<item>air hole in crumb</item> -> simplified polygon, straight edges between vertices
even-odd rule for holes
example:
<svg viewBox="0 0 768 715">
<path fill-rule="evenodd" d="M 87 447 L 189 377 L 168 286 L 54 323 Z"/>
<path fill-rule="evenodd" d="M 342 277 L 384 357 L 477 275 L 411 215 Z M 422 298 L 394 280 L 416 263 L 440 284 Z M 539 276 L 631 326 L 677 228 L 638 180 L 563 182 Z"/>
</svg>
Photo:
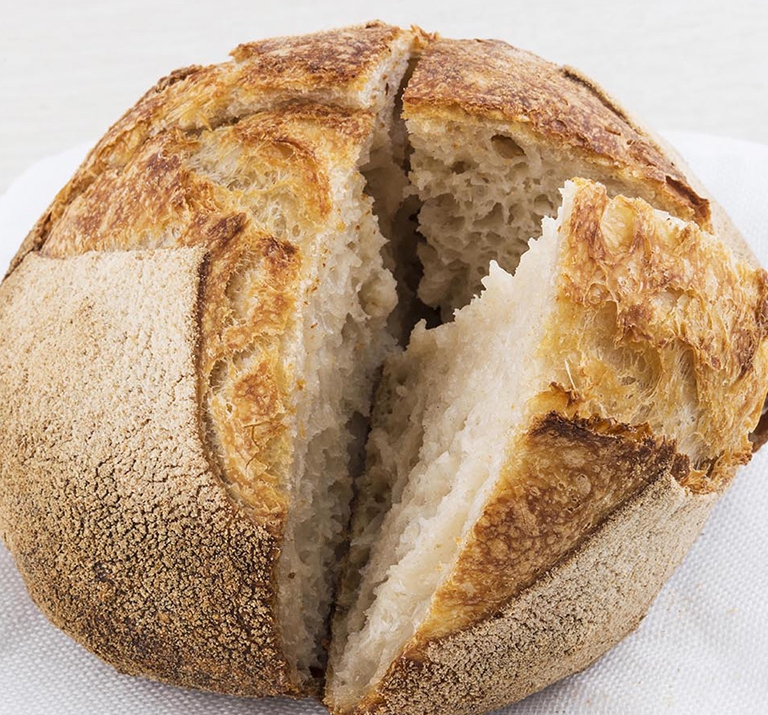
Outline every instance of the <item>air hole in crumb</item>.
<svg viewBox="0 0 768 715">
<path fill-rule="evenodd" d="M 451 167 L 451 171 L 456 174 L 460 174 L 464 173 L 468 170 L 469 166 L 467 162 L 461 161 L 456 161 Z"/>
<path fill-rule="evenodd" d="M 442 193 L 434 199 L 434 205 L 441 210 L 450 213 L 455 213 L 460 210 L 460 206 L 456 198 L 450 193 Z"/>
<path fill-rule="evenodd" d="M 500 226 L 504 224 L 504 217 L 503 206 L 499 203 L 495 203 L 490 211 L 484 216 L 475 222 L 475 227 L 479 229 L 488 229 Z"/>
<path fill-rule="evenodd" d="M 548 196 L 544 194 L 539 194 L 534 200 L 534 209 L 538 215 L 545 216 L 554 213 L 554 207 Z"/>
<path fill-rule="evenodd" d="M 505 158 L 517 158 L 525 155 L 524 150 L 510 137 L 498 134 L 493 136 L 491 140 L 493 147 L 498 154 Z"/>
</svg>

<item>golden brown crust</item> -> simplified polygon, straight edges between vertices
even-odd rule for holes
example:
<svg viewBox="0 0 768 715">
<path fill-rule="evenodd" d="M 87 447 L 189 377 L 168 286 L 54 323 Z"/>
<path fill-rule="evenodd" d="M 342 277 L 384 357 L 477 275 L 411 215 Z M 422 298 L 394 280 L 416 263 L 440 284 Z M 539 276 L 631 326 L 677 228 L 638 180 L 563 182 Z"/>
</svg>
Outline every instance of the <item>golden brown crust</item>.
<svg viewBox="0 0 768 715">
<path fill-rule="evenodd" d="M 768 275 L 735 256 L 721 241 L 701 232 L 695 225 L 663 218 L 642 200 L 619 197 L 609 202 L 603 186 L 581 180 L 576 181 L 572 209 L 564 219 L 565 247 L 556 321 L 572 327 L 541 347 L 542 353 L 559 355 L 568 361 L 568 370 L 558 380 L 561 391 L 569 391 L 583 415 L 597 414 L 631 423 L 649 421 L 656 434 L 679 435 L 680 448 L 693 457 L 694 467 L 685 484 L 696 491 L 722 489 L 732 478 L 735 467 L 748 461 L 752 451 L 747 435 L 758 423 L 766 382 L 768 322 Z"/>
<path fill-rule="evenodd" d="M 50 229 L 41 253 L 60 258 L 88 252 L 200 246 L 211 252 L 210 273 L 203 304 L 200 369 L 208 432 L 235 499 L 245 503 L 275 533 L 279 533 L 287 504 L 286 484 L 291 463 L 289 432 L 295 379 L 286 352 L 286 340 L 296 324 L 309 266 L 308 254 L 324 250 L 318 235 L 333 229 L 335 216 L 329 170 L 334 163 L 351 172 L 374 125 L 368 113 L 305 104 L 252 114 L 233 125 L 192 134 L 173 128 L 149 138 L 123 167 L 93 178 L 86 189 L 73 199 Z M 303 243 L 278 231 L 281 225 L 304 227 Z M 233 360 L 251 360 L 248 370 L 236 369 Z"/>
<path fill-rule="evenodd" d="M 287 102 L 318 102 L 331 106 L 375 112 L 382 108 L 384 87 L 373 86 L 380 70 L 390 62 L 396 46 L 404 53 L 415 39 L 413 33 L 377 22 L 294 38 L 287 44 L 272 40 L 240 46 L 233 53 L 239 61 L 204 67 L 194 66 L 177 70 L 161 80 L 114 124 L 89 154 L 76 174 L 61 191 L 27 237 L 11 263 L 11 272 L 27 253 L 42 246 L 51 227 L 57 223 L 68 206 L 98 178 L 112 171 L 120 171 L 151 138 L 165 131 L 174 129 L 193 134 L 203 129 L 211 129 Z M 336 68 L 330 69 L 328 58 L 335 53 L 338 57 Z M 344 47 L 351 42 L 356 50 L 346 54 Z M 286 48 L 297 55 L 287 60 Z"/>
<path fill-rule="evenodd" d="M 294 90 L 314 92 L 323 87 L 361 86 L 371 79 L 371 70 L 390 49 L 392 42 L 403 34 L 402 29 L 377 21 L 372 21 L 363 25 L 337 29 L 300 36 L 278 37 L 241 44 L 230 53 L 238 63 L 249 62 L 248 78 L 252 78 L 254 85 L 268 90 L 290 88 Z"/>
<path fill-rule="evenodd" d="M 278 545 L 273 535 L 243 511 L 234 508 L 206 452 L 198 426 L 197 367 L 200 301 L 206 255 L 202 249 L 94 254 L 62 260 L 30 256 L 0 287 L 0 400 L 4 426 L 0 436 L 3 458 L 0 485 L 0 533 L 11 551 L 33 599 L 53 623 L 120 670 L 193 687 L 248 695 L 296 692 L 281 654 L 271 604 L 274 599 L 273 567 Z"/>
<path fill-rule="evenodd" d="M 490 120 L 515 125 L 522 131 L 531 133 L 549 146 L 574 152 L 595 164 L 609 167 L 614 174 L 645 185 L 657 193 L 659 206 L 685 219 L 694 220 L 703 228 L 709 228 L 710 214 L 708 201 L 691 187 L 686 176 L 670 160 L 647 133 L 628 118 L 627 114 L 594 83 L 571 68 L 561 67 L 498 40 L 452 40 L 440 38 L 431 43 L 424 51 L 404 94 L 405 117 L 429 117 L 486 122 Z"/>
<path fill-rule="evenodd" d="M 509 459 L 482 515 L 473 528 L 456 568 L 433 597 L 428 618 L 419 629 L 420 639 L 434 639 L 462 629 L 498 611 L 586 539 L 617 508 L 650 483 L 665 477 L 683 478 L 689 471 L 688 458 L 676 453 L 674 445 L 654 437 L 647 428 L 623 425 L 599 419 L 569 419 L 554 411 L 539 417 L 531 427 L 509 450 Z"/>
</svg>

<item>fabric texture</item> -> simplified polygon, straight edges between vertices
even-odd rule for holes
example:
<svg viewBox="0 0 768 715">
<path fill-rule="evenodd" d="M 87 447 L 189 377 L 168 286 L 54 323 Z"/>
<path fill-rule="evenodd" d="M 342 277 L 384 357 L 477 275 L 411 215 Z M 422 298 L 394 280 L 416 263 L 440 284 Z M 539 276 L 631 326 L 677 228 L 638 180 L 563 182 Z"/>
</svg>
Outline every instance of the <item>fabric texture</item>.
<svg viewBox="0 0 768 715">
<path fill-rule="evenodd" d="M 768 446 L 739 472 L 738 478 L 719 504 L 692 551 L 664 588 L 640 628 L 592 666 L 521 702 L 498 712 L 508 715 L 708 714 L 717 713 L 763 714 L 768 702 L 768 570 L 765 557 L 768 552 L 768 491 Z M 49 624 L 27 595 L 8 551 L 0 544 L 0 715 L 305 715 L 327 712 L 309 701 L 247 700 L 190 691 L 116 673 Z M 731 216 L 764 266 L 768 263 L 768 146 L 720 137 L 670 132 L 665 135 Z M 86 153 L 83 146 L 39 162 L 20 176 L 0 199 L 0 271 L 4 273 L 22 238 Z"/>
</svg>

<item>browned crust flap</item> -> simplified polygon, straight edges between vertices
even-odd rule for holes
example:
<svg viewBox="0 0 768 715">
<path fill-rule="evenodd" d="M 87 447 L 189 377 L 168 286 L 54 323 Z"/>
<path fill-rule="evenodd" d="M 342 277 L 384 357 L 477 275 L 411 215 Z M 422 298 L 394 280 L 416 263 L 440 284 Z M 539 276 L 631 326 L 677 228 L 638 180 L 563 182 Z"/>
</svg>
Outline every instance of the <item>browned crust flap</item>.
<svg viewBox="0 0 768 715">
<path fill-rule="evenodd" d="M 419 630 L 424 639 L 436 638 L 461 629 L 496 612 L 577 546 L 585 541 L 611 512 L 651 482 L 669 476 L 679 480 L 687 474 L 690 464 L 685 456 L 677 454 L 672 443 L 656 438 L 646 426 L 633 427 L 599 419 L 568 419 L 560 414 L 551 412 L 537 418 L 526 434 L 509 448 L 509 459 L 482 515 L 474 526 L 455 570 L 433 597 L 429 617 Z"/>
<path fill-rule="evenodd" d="M 471 626 L 437 639 L 415 642 L 407 652 L 394 661 L 383 681 L 352 711 L 358 715 L 374 713 L 378 715 L 473 715 L 516 702 L 565 676 L 584 669 L 637 627 L 659 590 L 692 545 L 717 499 L 716 495 L 690 495 L 668 474 L 645 486 L 599 526 L 583 544 L 514 598 L 507 607 Z"/>
<path fill-rule="evenodd" d="M 593 82 L 571 68 L 558 66 L 499 40 L 454 40 L 439 38 L 425 49 L 404 94 L 405 116 L 430 115 L 449 118 L 463 115 L 481 120 L 499 120 L 520 125 L 554 147 L 561 147 L 580 152 L 593 162 L 606 164 L 656 188 L 660 196 L 668 198 L 675 213 L 683 218 L 695 220 L 705 230 L 710 224 L 709 202 L 691 187 L 686 177 L 648 134 L 631 120 L 623 109 Z"/>
</svg>

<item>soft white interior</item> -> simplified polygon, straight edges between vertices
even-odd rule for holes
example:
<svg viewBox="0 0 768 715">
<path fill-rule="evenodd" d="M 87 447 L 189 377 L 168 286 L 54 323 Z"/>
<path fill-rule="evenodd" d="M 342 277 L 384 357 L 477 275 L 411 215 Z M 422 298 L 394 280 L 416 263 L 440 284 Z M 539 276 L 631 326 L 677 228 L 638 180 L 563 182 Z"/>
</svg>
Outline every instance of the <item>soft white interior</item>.
<svg viewBox="0 0 768 715">
<path fill-rule="evenodd" d="M 549 219 L 544 237 L 527 253 L 514 278 L 494 264 L 482 295 L 456 314 L 454 321 L 428 331 L 422 324 L 414 330 L 407 352 L 389 362 L 368 446 L 368 469 L 361 493 L 371 495 L 357 509 L 364 517 L 355 521 L 359 533 L 353 534 L 351 564 L 367 563 L 359 574 L 350 575 L 350 585 L 358 591 L 335 635 L 338 641 L 331 656 L 330 697 L 340 708 L 353 704 L 384 675 L 386 668 L 423 621 L 435 591 L 457 558 L 462 540 L 485 504 L 505 458 L 505 448 L 520 425 L 526 400 L 540 389 L 539 366 L 532 360 L 553 301 L 557 241 L 555 223 Z"/>
<path fill-rule="evenodd" d="M 353 476 L 362 469 L 362 456 L 375 378 L 386 354 L 394 348 L 394 340 L 386 329 L 387 321 L 397 302 L 395 281 L 383 262 L 393 229 L 375 216 L 374 201 L 382 207 L 378 213 L 389 215 L 397 201 L 389 185 L 395 182 L 399 196 L 406 181 L 400 162 L 400 149 L 392 143 L 395 101 L 409 61 L 406 39 L 380 71 L 377 80 L 383 91 L 369 155 L 360 159 L 365 178 L 358 172 L 333 177 L 334 201 L 347 232 L 329 234 L 325 240 L 327 254 L 319 248 L 313 251 L 319 283 L 310 293 L 303 319 L 303 342 L 297 354 L 298 371 L 305 383 L 297 405 L 292 495 L 278 571 L 278 606 L 285 654 L 301 676 L 318 675 L 324 670 L 326 655 L 323 642 L 328 634 L 328 619 L 345 548 L 344 539 L 349 520 Z M 375 165 L 385 180 L 373 182 L 369 169 Z"/>
<path fill-rule="evenodd" d="M 424 275 L 419 287 L 419 297 L 428 305 L 441 309 L 444 319 L 448 319 L 455 308 L 465 306 L 478 292 L 491 260 L 496 260 L 507 271 L 514 272 L 531 236 L 538 235 L 542 217 L 555 215 L 560 202 L 559 190 L 568 179 L 578 176 L 603 182 L 611 195 L 640 196 L 652 202 L 654 198 L 647 187 L 626 185 L 596 163 L 590 163 L 534 140 L 523 131 L 516 131 L 508 124 L 468 122 L 411 118 L 407 123 L 413 149 L 410 177 L 423 204 L 419 218 L 421 232 L 427 241 L 418 250 L 424 266 Z"/>
<path fill-rule="evenodd" d="M 344 222 L 353 229 L 346 234 L 331 236 L 325 271 L 319 272 L 320 282 L 304 314 L 303 360 L 298 363 L 304 384 L 296 410 L 292 495 L 279 566 L 278 607 L 286 656 L 295 663 L 299 673 L 307 676 L 312 668 L 323 668 L 325 658 L 321 641 L 325 637 L 328 615 L 338 574 L 340 549 L 349 518 L 349 506 L 352 494 L 350 462 L 361 448 L 361 430 L 354 428 L 359 418 L 369 415 L 374 376 L 392 342 L 385 330 L 386 320 L 396 301 L 393 278 L 383 267 L 380 252 L 383 241 L 372 215 L 370 199 L 362 195 L 362 178 L 345 203 Z"/>
</svg>

